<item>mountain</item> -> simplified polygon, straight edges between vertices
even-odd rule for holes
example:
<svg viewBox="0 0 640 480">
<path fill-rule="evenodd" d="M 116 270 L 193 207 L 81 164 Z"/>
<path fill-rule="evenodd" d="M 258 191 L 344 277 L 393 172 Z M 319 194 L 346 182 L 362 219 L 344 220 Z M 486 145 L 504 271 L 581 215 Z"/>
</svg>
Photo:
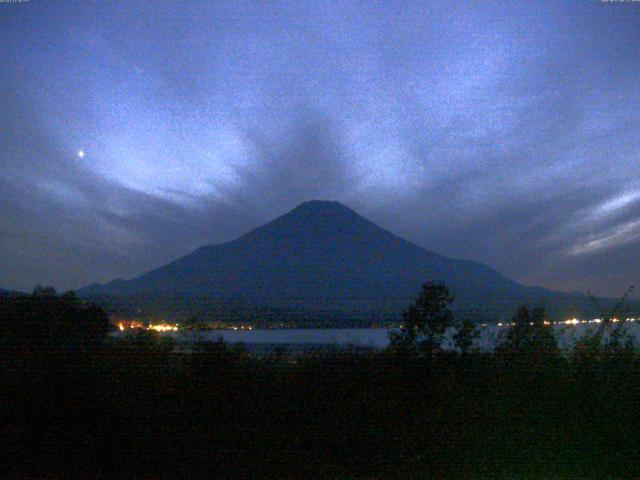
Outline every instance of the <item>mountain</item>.
<svg viewBox="0 0 640 480">
<path fill-rule="evenodd" d="M 291 315 L 311 318 L 315 316 L 350 318 L 398 318 L 401 311 L 414 299 L 423 283 L 428 280 L 446 283 L 455 295 L 454 309 L 478 320 L 497 320 L 507 318 L 520 303 L 544 304 L 554 316 L 587 314 L 590 304 L 585 296 L 524 286 L 486 266 L 472 261 L 448 258 L 409 242 L 381 228 L 338 202 L 310 201 L 300 205 L 288 213 L 230 242 L 204 246 L 175 261 L 132 280 L 117 280 L 104 285 L 92 285 L 78 292 L 80 296 L 103 300 L 118 298 L 123 302 L 144 307 L 164 305 L 165 310 L 177 305 L 184 314 L 209 301 L 208 308 L 247 313 L 253 311 L 287 312 Z"/>
</svg>

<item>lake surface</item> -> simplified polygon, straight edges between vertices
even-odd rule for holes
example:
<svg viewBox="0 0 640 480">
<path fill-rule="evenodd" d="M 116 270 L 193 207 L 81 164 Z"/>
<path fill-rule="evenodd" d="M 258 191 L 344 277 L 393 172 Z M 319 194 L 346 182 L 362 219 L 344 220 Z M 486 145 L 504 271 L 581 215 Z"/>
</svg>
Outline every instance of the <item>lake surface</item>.
<svg viewBox="0 0 640 480">
<path fill-rule="evenodd" d="M 377 349 L 385 348 L 389 343 L 389 333 L 398 329 L 368 328 L 347 328 L 343 329 L 265 329 L 243 330 L 220 330 L 164 332 L 160 335 L 174 337 L 179 347 L 187 349 L 199 342 L 214 342 L 220 337 L 227 343 L 244 343 L 250 348 L 268 349 L 283 345 L 300 348 L 304 346 L 328 346 L 345 347 L 350 345 L 354 346 Z M 576 325 L 557 325 L 553 327 L 556 333 L 561 348 L 570 348 L 586 332 L 595 330 L 597 326 L 586 324 Z M 475 345 L 482 350 L 492 350 L 501 337 L 507 333 L 509 326 L 500 327 L 493 325 L 480 328 L 480 334 Z M 640 323 L 627 323 L 625 327 L 637 345 L 640 339 Z M 442 344 L 445 349 L 452 348 L 451 337 L 455 333 L 455 329 L 449 329 Z"/>
</svg>

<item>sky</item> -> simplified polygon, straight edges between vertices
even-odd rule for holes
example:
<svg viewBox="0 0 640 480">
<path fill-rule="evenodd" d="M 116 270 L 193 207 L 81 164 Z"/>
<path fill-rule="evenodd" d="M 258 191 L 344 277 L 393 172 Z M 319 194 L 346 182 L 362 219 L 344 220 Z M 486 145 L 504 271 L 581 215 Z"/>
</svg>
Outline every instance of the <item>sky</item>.
<svg viewBox="0 0 640 480">
<path fill-rule="evenodd" d="M 618 296 L 640 280 L 640 3 L 592 0 L 516 2 L 400 1 L 253 2 L 233 1 L 24 1 L 0 4 L 0 288 L 28 290 L 41 283 L 65 290 L 120 278 L 132 278 L 186 254 L 201 245 L 229 241 L 310 199 L 338 200 L 391 232 L 444 255 L 482 262 L 527 285 Z"/>
</svg>

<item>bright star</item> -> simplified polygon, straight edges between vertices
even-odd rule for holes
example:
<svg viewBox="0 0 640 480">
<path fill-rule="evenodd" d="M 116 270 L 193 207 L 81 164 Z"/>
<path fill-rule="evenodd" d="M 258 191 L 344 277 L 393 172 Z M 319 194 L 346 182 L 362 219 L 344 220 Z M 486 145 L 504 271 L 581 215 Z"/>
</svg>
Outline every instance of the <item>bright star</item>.
<svg viewBox="0 0 640 480">
<path fill-rule="evenodd" d="M 81 159 L 85 156 L 85 152 L 82 150 L 78 150 L 77 155 L 79 156 L 77 157 Z"/>
</svg>

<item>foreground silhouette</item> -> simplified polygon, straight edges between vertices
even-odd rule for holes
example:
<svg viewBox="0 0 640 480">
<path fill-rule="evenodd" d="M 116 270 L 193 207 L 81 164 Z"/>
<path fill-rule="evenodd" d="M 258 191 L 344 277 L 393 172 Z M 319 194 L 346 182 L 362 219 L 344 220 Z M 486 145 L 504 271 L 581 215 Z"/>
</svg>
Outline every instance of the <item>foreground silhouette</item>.
<svg viewBox="0 0 640 480">
<path fill-rule="evenodd" d="M 640 474 L 636 442 L 640 429 L 636 419 L 640 396 L 640 362 L 637 352 L 627 344 L 585 342 L 574 351 L 562 353 L 550 346 L 543 323 L 523 328 L 533 313 L 520 309 L 514 318 L 523 324 L 494 353 L 446 352 L 431 344 L 429 349 L 391 348 L 381 353 L 359 349 L 320 351 L 296 357 L 283 350 L 259 357 L 221 342 L 200 345 L 190 354 L 175 353 L 172 343 L 148 331 L 85 348 L 60 350 L 34 349 L 30 343 L 3 345 L 0 361 L 0 396 L 2 400 L 2 450 L 9 477 L 73 477 L 220 478 L 629 478 Z"/>
<path fill-rule="evenodd" d="M 40 353 L 47 350 L 59 351 L 70 349 L 83 349 L 96 347 L 103 343 L 109 331 L 109 321 L 105 312 L 98 306 L 81 301 L 72 291 L 59 296 L 53 288 L 37 286 L 31 295 L 17 294 L 0 298 L 0 343 L 5 347 L 25 348 Z"/>
</svg>

